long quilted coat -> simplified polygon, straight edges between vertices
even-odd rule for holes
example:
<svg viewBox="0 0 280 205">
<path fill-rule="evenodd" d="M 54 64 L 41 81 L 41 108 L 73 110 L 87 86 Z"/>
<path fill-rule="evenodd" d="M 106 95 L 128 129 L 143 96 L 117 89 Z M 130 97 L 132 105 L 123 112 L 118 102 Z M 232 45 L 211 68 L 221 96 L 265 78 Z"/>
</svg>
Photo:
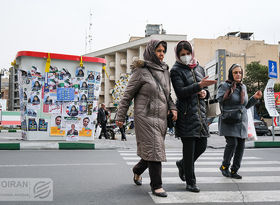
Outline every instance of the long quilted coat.
<svg viewBox="0 0 280 205">
<path fill-rule="evenodd" d="M 118 121 L 124 122 L 126 114 L 132 99 L 134 99 L 134 111 L 135 129 L 137 145 L 137 152 L 138 156 L 147 161 L 166 161 L 165 147 L 164 143 L 167 127 L 167 114 L 168 110 L 177 110 L 170 96 L 171 85 L 170 84 L 170 77 L 167 64 L 159 65 L 149 61 L 139 61 L 137 64 L 142 66 L 134 67 L 132 76 L 128 83 L 127 87 L 120 103 L 116 119 Z M 151 71 L 161 84 L 164 90 L 162 90 L 152 76 Z M 166 98 L 164 92 L 168 95 L 168 101 Z"/>
</svg>

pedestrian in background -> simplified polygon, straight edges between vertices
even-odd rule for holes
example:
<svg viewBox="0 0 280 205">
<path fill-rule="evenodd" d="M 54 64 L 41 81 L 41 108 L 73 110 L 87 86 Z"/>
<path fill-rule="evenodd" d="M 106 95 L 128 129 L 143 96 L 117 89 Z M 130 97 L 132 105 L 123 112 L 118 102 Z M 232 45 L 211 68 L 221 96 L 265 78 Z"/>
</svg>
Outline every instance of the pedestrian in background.
<svg viewBox="0 0 280 205">
<path fill-rule="evenodd" d="M 220 105 L 221 110 L 222 114 L 219 118 L 219 132 L 220 136 L 225 136 L 226 144 L 223 157 L 223 161 L 220 169 L 223 176 L 238 179 L 243 178 L 237 173 L 240 167 L 244 151 L 245 145 L 245 140 L 248 136 L 248 120 L 247 111 L 251 106 L 255 105 L 262 96 L 262 92 L 258 91 L 248 100 L 247 90 L 246 86 L 242 83 L 243 75 L 243 70 L 239 64 L 233 64 L 229 70 L 228 76 L 228 80 L 220 85 L 218 90 L 217 99 Z M 240 122 L 235 122 L 231 119 L 228 123 L 225 118 L 225 113 L 229 113 L 233 112 L 235 114 L 239 112 L 241 113 L 241 117 Z M 233 161 L 232 166 L 231 164 L 231 160 L 233 156 Z M 230 164 L 231 165 L 231 171 L 229 171 Z"/>
<path fill-rule="evenodd" d="M 173 114 L 173 120 L 176 120 L 177 116 L 176 106 L 174 104 L 171 98 L 170 91 L 171 91 L 170 78 L 168 67 L 163 61 L 167 46 L 165 41 L 151 40 L 147 45 L 144 54 L 144 61 L 139 60 L 134 63 L 131 68 L 133 73 L 128 83 L 127 87 L 119 105 L 119 109 L 117 113 L 116 124 L 120 127 L 122 127 L 125 121 L 126 113 L 133 98 L 134 100 L 134 110 L 135 130 L 137 145 L 137 155 L 142 159 L 134 166 L 133 171 L 134 174 L 133 179 L 136 185 L 142 185 L 142 174 L 148 167 L 151 182 L 150 183 L 151 189 L 153 194 L 160 197 L 165 197 L 168 195 L 162 187 L 162 180 L 161 176 L 162 172 L 162 167 L 161 162 L 166 161 L 165 147 L 164 142 L 167 129 L 167 114 L 170 110 Z"/>
<path fill-rule="evenodd" d="M 106 109 L 105 104 L 102 103 L 101 106 L 98 111 L 97 119 L 98 125 L 101 125 L 101 133 L 99 137 L 100 140 L 102 137 L 102 132 L 104 135 L 105 139 L 108 139 L 108 135 L 106 125 L 107 125 L 107 121 L 109 114 L 109 113 Z"/>
<path fill-rule="evenodd" d="M 123 141 L 127 141 L 126 137 L 126 133 L 125 133 L 128 120 L 129 117 L 127 115 L 124 123 L 122 127 L 119 127 L 119 129 L 121 133 L 121 140 Z"/>
<path fill-rule="evenodd" d="M 198 63 L 194 57 L 194 52 L 191 45 L 188 41 L 180 41 L 175 48 L 176 60 L 170 73 L 172 82 L 177 98 L 176 104 L 178 111 L 178 118 L 176 122 L 175 135 L 180 138 L 183 144 L 183 159 L 176 162 L 181 180 L 186 181 L 186 190 L 193 192 L 199 192 L 200 190 L 196 183 L 194 163 L 205 150 L 207 146 L 207 138 L 209 135 L 208 126 L 206 120 L 206 106 L 205 99 L 209 98 L 209 93 L 206 88 L 208 86 L 216 83 L 216 80 L 207 80 L 204 70 Z"/>
</svg>

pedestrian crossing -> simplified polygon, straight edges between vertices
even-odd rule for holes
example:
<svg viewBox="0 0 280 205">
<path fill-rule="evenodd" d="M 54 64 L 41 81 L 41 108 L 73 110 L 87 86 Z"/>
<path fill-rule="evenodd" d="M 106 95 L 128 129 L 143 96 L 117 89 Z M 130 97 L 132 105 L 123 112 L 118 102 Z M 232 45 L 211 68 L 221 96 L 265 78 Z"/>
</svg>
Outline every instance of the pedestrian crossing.
<svg viewBox="0 0 280 205">
<path fill-rule="evenodd" d="M 178 203 L 182 204 L 209 203 L 216 203 L 220 204 L 229 203 L 256 203 L 260 204 L 267 203 L 280 204 L 280 160 L 266 160 L 260 157 L 245 155 L 243 158 L 242 165 L 239 172 L 243 177 L 242 180 L 223 177 L 218 169 L 221 164 L 223 155 L 223 150 L 213 150 L 209 149 L 198 159 L 195 165 L 195 169 L 197 184 L 201 190 L 199 193 L 193 193 L 185 190 L 185 182 L 182 182 L 178 176 L 178 170 L 175 162 L 182 158 L 182 150 L 166 150 L 167 162 L 162 162 L 162 174 L 163 188 L 169 193 L 167 198 L 156 197 L 149 192 L 149 193 L 155 204 Z M 127 151 L 119 151 L 120 156 L 124 159 L 126 164 L 131 168 L 141 159 L 137 155 L 135 150 L 129 150 Z M 144 186 L 149 186 L 150 181 L 147 169 L 142 176 L 142 182 Z"/>
</svg>

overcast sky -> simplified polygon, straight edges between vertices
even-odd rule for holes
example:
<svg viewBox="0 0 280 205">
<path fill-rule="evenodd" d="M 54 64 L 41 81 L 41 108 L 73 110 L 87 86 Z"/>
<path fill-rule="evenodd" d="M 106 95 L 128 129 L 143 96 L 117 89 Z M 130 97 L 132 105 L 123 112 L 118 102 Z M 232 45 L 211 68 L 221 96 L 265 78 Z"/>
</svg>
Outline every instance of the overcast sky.
<svg viewBox="0 0 280 205">
<path fill-rule="evenodd" d="M 230 31 L 254 32 L 254 36 L 255 40 L 265 40 L 266 43 L 273 44 L 277 44 L 280 39 L 280 11 L 280 0 L 268 0 L 264 1 L 248 0 L 236 0 L 232 1 L 224 0 L 139 0 L 38 0 L 0 0 L 0 69 L 10 67 L 10 62 L 14 60 L 17 52 L 23 50 L 47 52 L 80 55 L 85 54 L 85 39 L 86 31 L 89 25 L 90 10 L 93 11 L 93 51 L 98 50 L 127 42 L 130 36 L 144 36 L 146 23 L 162 24 L 168 34 L 183 34 L 187 35 L 189 40 L 193 38 L 216 38 Z"/>
</svg>

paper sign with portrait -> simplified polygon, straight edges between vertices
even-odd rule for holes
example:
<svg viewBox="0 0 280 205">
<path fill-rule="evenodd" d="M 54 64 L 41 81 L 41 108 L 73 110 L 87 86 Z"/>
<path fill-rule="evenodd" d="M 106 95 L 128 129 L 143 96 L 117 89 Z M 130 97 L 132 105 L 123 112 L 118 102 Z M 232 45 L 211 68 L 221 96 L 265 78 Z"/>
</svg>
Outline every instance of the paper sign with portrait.
<svg viewBox="0 0 280 205">
<path fill-rule="evenodd" d="M 91 117 L 83 117 L 81 121 L 81 127 L 80 125 L 81 129 L 79 131 L 79 136 L 90 137 L 92 136 L 92 134 L 94 131 L 93 118 Z"/>
<path fill-rule="evenodd" d="M 52 115 L 51 118 L 50 135 L 53 136 L 65 136 L 65 129 L 63 125 L 63 119 L 61 115 Z"/>
</svg>

